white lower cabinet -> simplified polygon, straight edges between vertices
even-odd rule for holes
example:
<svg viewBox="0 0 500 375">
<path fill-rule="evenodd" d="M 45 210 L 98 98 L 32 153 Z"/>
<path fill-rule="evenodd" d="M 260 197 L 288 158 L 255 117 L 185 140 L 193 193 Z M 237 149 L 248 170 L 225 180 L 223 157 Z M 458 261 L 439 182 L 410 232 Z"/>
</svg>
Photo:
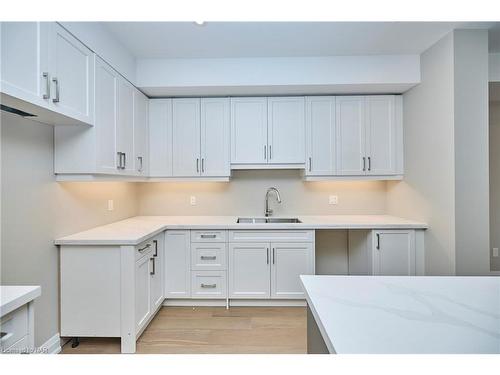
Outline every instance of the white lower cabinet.
<svg viewBox="0 0 500 375">
<path fill-rule="evenodd" d="M 165 264 L 164 255 L 164 249 L 165 245 L 164 236 L 163 234 L 154 239 L 152 243 L 153 247 L 151 258 L 152 263 L 151 264 L 152 268 L 150 272 L 151 278 L 151 302 L 152 310 L 154 311 L 159 308 L 162 304 L 164 299 L 164 262 Z"/>
<path fill-rule="evenodd" d="M 397 230 L 373 230 L 369 231 L 361 230 L 353 230 L 349 231 L 349 274 L 354 275 L 372 275 L 395 276 L 407 275 L 411 276 L 422 273 L 417 271 L 417 253 L 421 254 L 419 258 L 423 258 L 423 242 L 417 242 L 417 234 L 415 230 Z"/>
<path fill-rule="evenodd" d="M 192 271 L 191 285 L 192 293 L 192 298 L 213 299 L 222 299 L 227 297 L 227 291 L 226 270 L 221 271 Z"/>
<path fill-rule="evenodd" d="M 174 231 L 166 231 L 165 240 L 165 298 L 191 298 L 191 269 L 190 265 L 191 261 L 190 252 L 190 230 Z"/>
<path fill-rule="evenodd" d="M 151 256 L 152 252 L 150 251 L 143 255 L 140 259 L 136 261 L 135 270 L 135 314 L 136 332 L 139 332 L 145 325 L 151 313 L 151 280 L 150 276 L 151 262 Z"/>
</svg>

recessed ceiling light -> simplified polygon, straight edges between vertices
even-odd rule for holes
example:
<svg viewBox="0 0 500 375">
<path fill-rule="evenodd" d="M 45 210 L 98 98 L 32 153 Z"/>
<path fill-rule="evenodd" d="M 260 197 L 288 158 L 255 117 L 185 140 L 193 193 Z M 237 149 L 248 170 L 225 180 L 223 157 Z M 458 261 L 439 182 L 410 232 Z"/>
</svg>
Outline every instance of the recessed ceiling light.
<svg viewBox="0 0 500 375">
<path fill-rule="evenodd" d="M 201 26 L 203 26 L 205 22 L 206 21 L 194 21 L 196 25 Z"/>
</svg>

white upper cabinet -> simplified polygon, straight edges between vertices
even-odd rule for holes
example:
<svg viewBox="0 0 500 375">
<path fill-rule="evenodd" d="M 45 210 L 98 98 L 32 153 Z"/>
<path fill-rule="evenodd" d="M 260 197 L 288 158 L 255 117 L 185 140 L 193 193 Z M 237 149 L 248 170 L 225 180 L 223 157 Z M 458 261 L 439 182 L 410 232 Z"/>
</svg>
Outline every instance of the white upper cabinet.
<svg viewBox="0 0 500 375">
<path fill-rule="evenodd" d="M 336 132 L 335 121 L 335 97 L 326 96 L 328 97 L 306 97 L 306 167 L 305 174 L 311 176 L 323 176 L 334 175 L 336 171 L 336 165 L 335 160 L 336 156 L 335 149 Z"/>
<path fill-rule="evenodd" d="M 381 95 L 379 96 L 370 96 L 366 98 L 366 129 L 367 139 L 366 143 L 367 167 L 367 174 L 372 175 L 388 175 L 396 173 L 396 159 L 397 155 L 396 144 L 396 125 L 395 96 L 391 95 Z"/>
<path fill-rule="evenodd" d="M 201 175 L 209 177 L 230 176 L 230 121 L 229 98 L 203 98 L 201 101 L 201 168 L 200 166 Z"/>
<path fill-rule="evenodd" d="M 1 22 L 1 39 L 0 43 L 1 53 L 1 70 L 0 75 L 2 92 L 28 102 L 45 107 L 49 106 L 50 90 L 50 80 L 48 68 L 48 48 L 47 48 L 49 28 L 49 23 L 31 22 Z"/>
<path fill-rule="evenodd" d="M 268 101 L 268 163 L 273 164 L 287 164 L 304 163 L 305 153 L 305 144 L 304 140 L 305 130 L 305 118 L 304 113 L 305 105 L 304 97 L 270 97 Z"/>
<path fill-rule="evenodd" d="M 49 66 L 51 86 L 51 98 L 52 106 L 56 108 L 55 110 L 65 115 L 93 125 L 94 106 L 93 105 L 93 94 L 94 60 L 92 51 L 90 50 L 57 23 L 51 23 L 49 43 Z"/>
<path fill-rule="evenodd" d="M 248 98 L 231 98 L 231 164 L 266 164 L 268 160 L 267 119 L 267 98 L 257 97 L 252 97 Z"/>
<path fill-rule="evenodd" d="M 187 177 L 199 175 L 201 170 L 200 145 L 200 98 L 186 98 L 184 99 L 173 99 L 173 143 L 172 147 L 173 151 L 173 175 L 176 177 Z"/>
<path fill-rule="evenodd" d="M 148 98 L 135 88 L 134 93 L 134 117 L 133 121 L 134 127 L 134 154 L 135 172 L 139 175 L 144 176 L 148 175 L 149 166 L 148 133 L 149 135 L 148 126 Z"/>
<path fill-rule="evenodd" d="M 118 115 L 117 138 L 117 153 L 119 169 L 123 175 L 135 175 L 134 154 L 134 94 L 135 88 L 127 81 L 124 78 L 120 77 L 118 84 Z"/>
<path fill-rule="evenodd" d="M 172 99 L 153 99 L 149 101 L 149 175 L 152 177 L 167 177 L 172 176 L 172 124 Z"/>
<path fill-rule="evenodd" d="M 365 97 L 352 96 L 336 97 L 336 149 L 337 175 L 364 175 L 366 170 L 366 165 L 367 161 L 365 153 Z"/>
</svg>

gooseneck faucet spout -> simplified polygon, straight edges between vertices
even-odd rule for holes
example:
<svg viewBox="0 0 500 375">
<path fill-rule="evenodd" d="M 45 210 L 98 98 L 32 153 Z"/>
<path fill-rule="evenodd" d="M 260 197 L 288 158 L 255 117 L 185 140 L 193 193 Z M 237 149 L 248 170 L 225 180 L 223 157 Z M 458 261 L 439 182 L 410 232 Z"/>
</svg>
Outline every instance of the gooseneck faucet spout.
<svg viewBox="0 0 500 375">
<path fill-rule="evenodd" d="M 274 192 L 276 195 L 277 202 L 280 203 L 282 202 L 281 199 L 279 191 L 274 187 L 270 187 L 269 189 L 268 187 L 265 197 L 265 216 L 268 217 L 272 215 L 273 214 L 273 210 L 269 208 L 269 196 L 271 192 Z"/>
</svg>

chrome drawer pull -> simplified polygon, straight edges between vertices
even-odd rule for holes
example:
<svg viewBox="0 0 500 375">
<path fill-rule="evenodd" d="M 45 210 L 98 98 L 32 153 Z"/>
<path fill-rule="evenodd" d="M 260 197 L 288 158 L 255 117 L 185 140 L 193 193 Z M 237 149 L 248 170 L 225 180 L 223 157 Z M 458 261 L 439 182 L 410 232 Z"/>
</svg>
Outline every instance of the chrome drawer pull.
<svg viewBox="0 0 500 375">
<path fill-rule="evenodd" d="M 216 234 L 201 234 L 201 238 L 216 238 Z"/>
<path fill-rule="evenodd" d="M 202 282 L 201 287 L 204 288 L 216 288 L 216 284 L 203 284 Z"/>
<path fill-rule="evenodd" d="M 149 242 L 144 248 L 138 249 L 139 252 L 143 252 L 144 251 L 150 247 L 151 247 L 151 245 Z"/>
<path fill-rule="evenodd" d="M 216 256 L 201 256 L 200 259 L 203 260 L 216 260 Z"/>
</svg>

